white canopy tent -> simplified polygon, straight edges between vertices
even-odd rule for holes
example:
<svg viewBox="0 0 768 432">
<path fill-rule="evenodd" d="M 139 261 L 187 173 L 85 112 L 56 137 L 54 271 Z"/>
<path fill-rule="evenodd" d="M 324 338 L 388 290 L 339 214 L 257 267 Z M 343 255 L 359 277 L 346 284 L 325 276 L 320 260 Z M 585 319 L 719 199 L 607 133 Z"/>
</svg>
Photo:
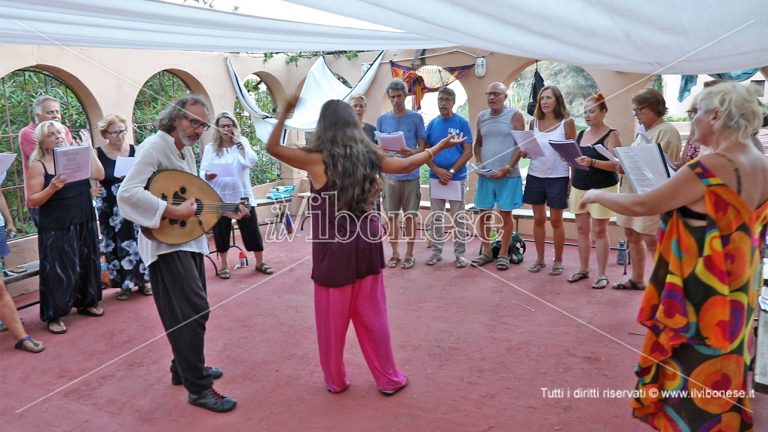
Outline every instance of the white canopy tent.
<svg viewBox="0 0 768 432">
<path fill-rule="evenodd" d="M 678 74 L 718 73 L 768 65 L 768 9 L 764 0 L 738 0 L 726 3 L 719 0 L 673 1 L 665 0 L 625 1 L 607 0 L 489 0 L 481 2 L 468 2 L 464 0 L 422 0 L 406 8 L 401 0 L 288 0 L 291 2 L 358 19 L 382 24 L 426 37 L 437 37 L 457 45 L 462 45 L 529 58 L 628 72 Z"/>
<path fill-rule="evenodd" d="M 358 50 L 382 50 L 432 48 L 462 45 L 524 57 L 629 72 L 678 74 L 687 73 L 717 73 L 768 65 L 768 8 L 763 0 L 737 0 L 727 4 L 718 0 L 618 2 L 614 0 L 488 0 L 480 3 L 461 0 L 423 0 L 408 7 L 399 0 L 289 0 L 294 3 L 403 30 L 399 32 L 345 28 L 270 19 L 148 0 L 122 0 L 116 3 L 97 0 L 42 0 L 0 1 L 0 44 L 15 44 L 229 52 Z"/>
<path fill-rule="evenodd" d="M 368 50 L 444 47 L 452 44 L 433 38 L 406 33 L 336 27 L 256 17 L 158 1 L 140 0 L 105 1 L 101 0 L 25 0 L 21 1 L 0 1 L 0 44 L 55 45 L 82 47 L 126 48 L 157 50 L 228 52 Z"/>
</svg>

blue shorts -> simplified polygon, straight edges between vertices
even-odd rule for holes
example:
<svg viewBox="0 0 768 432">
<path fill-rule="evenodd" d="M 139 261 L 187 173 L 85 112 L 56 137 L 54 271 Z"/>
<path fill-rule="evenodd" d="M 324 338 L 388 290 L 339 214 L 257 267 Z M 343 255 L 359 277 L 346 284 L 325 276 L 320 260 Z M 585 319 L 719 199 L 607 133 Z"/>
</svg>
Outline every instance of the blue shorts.
<svg viewBox="0 0 768 432">
<path fill-rule="evenodd" d="M 492 210 L 497 205 L 499 210 L 510 211 L 522 207 L 522 178 L 519 176 L 496 179 L 492 179 L 485 177 L 479 177 L 477 183 L 475 199 L 475 206 L 480 209 L 487 210 Z"/>
<path fill-rule="evenodd" d="M 540 205 L 545 204 L 551 208 L 560 209 L 568 209 L 568 193 L 569 177 L 541 178 L 527 174 L 525 190 L 523 196 L 523 203 L 531 205 Z"/>
</svg>

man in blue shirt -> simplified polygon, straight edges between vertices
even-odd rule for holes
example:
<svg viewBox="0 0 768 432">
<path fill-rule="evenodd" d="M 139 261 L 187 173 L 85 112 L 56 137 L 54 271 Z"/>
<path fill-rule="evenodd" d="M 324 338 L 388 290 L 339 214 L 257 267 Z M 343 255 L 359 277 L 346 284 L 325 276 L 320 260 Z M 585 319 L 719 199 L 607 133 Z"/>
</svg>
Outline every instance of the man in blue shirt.
<svg viewBox="0 0 768 432">
<path fill-rule="evenodd" d="M 384 178 L 383 195 L 383 206 L 388 215 L 390 230 L 390 244 L 392 248 L 392 255 L 387 262 L 387 267 L 394 268 L 400 264 L 402 269 L 409 269 L 414 267 L 415 263 L 413 252 L 416 230 L 416 219 L 420 205 L 420 193 L 419 170 L 417 169 L 409 173 L 403 174 L 381 174 Z M 402 131 L 404 135 L 406 147 L 398 152 L 390 152 L 399 157 L 406 157 L 425 150 L 425 132 L 423 119 L 421 115 L 405 108 L 406 87 L 404 81 L 397 79 L 392 79 L 386 87 L 386 93 L 392 105 L 392 111 L 378 116 L 376 129 L 383 133 L 390 133 Z M 398 249 L 398 244 L 400 239 L 399 216 L 401 209 L 404 214 L 405 228 L 405 235 L 407 239 L 405 258 L 401 261 Z"/>
<path fill-rule="evenodd" d="M 454 228 L 454 243 L 455 265 L 459 268 L 465 268 L 469 263 L 464 257 L 468 235 L 466 228 L 467 218 L 465 211 L 465 197 L 467 174 L 466 164 L 472 156 L 472 137 L 470 125 L 467 120 L 452 111 L 455 104 L 455 91 L 444 86 L 438 93 L 438 106 L 440 115 L 429 122 L 426 129 L 426 138 L 427 146 L 431 147 L 451 133 L 466 137 L 466 141 L 462 144 L 447 149 L 439 153 L 428 163 L 429 167 L 431 206 L 432 211 L 430 215 L 432 230 L 431 234 L 432 254 L 424 264 L 433 265 L 442 260 L 442 250 L 445 239 L 444 226 L 444 218 L 447 200 L 449 202 Z M 436 198 L 435 195 L 441 195 L 438 190 L 443 186 L 449 186 L 457 183 L 460 189 L 460 195 L 456 199 Z"/>
</svg>

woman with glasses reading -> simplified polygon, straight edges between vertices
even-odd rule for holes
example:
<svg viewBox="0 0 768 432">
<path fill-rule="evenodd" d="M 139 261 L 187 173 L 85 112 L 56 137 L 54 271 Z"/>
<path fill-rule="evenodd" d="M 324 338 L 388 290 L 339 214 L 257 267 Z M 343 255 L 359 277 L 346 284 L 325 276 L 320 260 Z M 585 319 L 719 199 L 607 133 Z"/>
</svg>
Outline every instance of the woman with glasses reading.
<svg viewBox="0 0 768 432">
<path fill-rule="evenodd" d="M 637 134 L 631 146 L 660 144 L 663 152 L 670 162 L 676 163 L 680 158 L 682 144 L 680 136 L 674 126 L 662 119 L 667 110 L 665 99 L 659 91 L 647 87 L 632 98 L 633 107 L 632 111 L 643 131 Z M 641 290 L 645 289 L 644 276 L 646 254 L 654 255 L 657 243 L 656 239 L 660 219 L 658 215 L 644 216 L 630 216 L 619 214 L 617 218 L 617 225 L 623 227 L 627 240 L 631 259 L 632 273 L 631 277 L 612 285 L 612 289 L 627 290 Z M 628 181 L 624 179 L 621 184 L 620 192 L 625 193 L 635 193 Z"/>
<path fill-rule="evenodd" d="M 224 202 L 233 203 L 248 200 L 251 214 L 237 221 L 242 240 L 247 250 L 253 252 L 255 263 L 255 270 L 265 274 L 273 274 L 273 269 L 263 261 L 264 246 L 257 219 L 256 210 L 253 206 L 255 200 L 250 179 L 250 169 L 256 164 L 258 157 L 245 137 L 241 136 L 238 122 L 231 113 L 223 112 L 217 116 L 214 124 L 213 141 L 205 146 L 200 166 L 200 177 L 206 180 L 220 196 Z M 231 240 L 232 218 L 222 217 L 213 228 L 216 250 L 222 262 L 218 270 L 218 276 L 224 279 L 230 279 L 228 256 Z M 229 174 L 219 171 L 213 167 L 227 166 L 230 170 Z"/>
<path fill-rule="evenodd" d="M 101 250 L 105 257 L 110 280 L 111 287 L 120 289 L 116 298 L 121 301 L 129 299 L 133 287 L 139 287 L 140 292 L 145 295 L 152 295 L 149 279 L 148 269 L 139 256 L 137 239 L 140 228 L 132 222 L 122 218 L 117 203 L 117 194 L 124 176 L 115 176 L 115 168 L 119 157 L 134 157 L 136 150 L 135 146 L 126 142 L 127 128 L 127 120 L 119 114 L 108 114 L 97 125 L 98 133 L 108 141 L 97 149 L 97 156 L 105 171 L 105 177 L 99 181 L 101 187 L 97 199 L 98 218 L 101 236 Z"/>
</svg>

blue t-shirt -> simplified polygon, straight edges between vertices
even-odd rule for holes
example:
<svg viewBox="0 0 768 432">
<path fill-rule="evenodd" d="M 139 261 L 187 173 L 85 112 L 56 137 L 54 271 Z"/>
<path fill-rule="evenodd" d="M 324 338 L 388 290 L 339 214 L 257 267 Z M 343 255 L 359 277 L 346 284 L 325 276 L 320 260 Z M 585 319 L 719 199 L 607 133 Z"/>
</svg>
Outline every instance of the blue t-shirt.
<svg viewBox="0 0 768 432">
<path fill-rule="evenodd" d="M 457 136 L 463 133 L 466 138 L 464 143 L 443 150 L 436 154 L 433 161 L 438 167 L 446 169 L 451 169 L 455 163 L 462 155 L 467 145 L 472 145 L 472 137 L 470 125 L 467 120 L 457 114 L 453 114 L 449 119 L 444 119 L 441 115 L 430 121 L 426 128 L 426 139 L 427 147 L 433 147 L 451 133 L 456 133 Z M 453 174 L 453 180 L 464 180 L 467 176 L 466 164 Z M 434 179 L 438 179 L 438 177 L 430 168 L 429 177 Z"/>
<path fill-rule="evenodd" d="M 415 150 L 419 147 L 419 139 L 425 138 L 424 122 L 421 115 L 411 110 L 406 110 L 405 114 L 401 116 L 394 116 L 390 111 L 378 117 L 376 126 L 376 130 L 383 133 L 391 133 L 399 131 L 403 131 L 407 149 Z M 403 174 L 382 174 L 386 177 L 395 180 L 410 180 L 419 178 L 419 168 L 409 173 Z M 404 157 L 394 151 L 389 153 L 398 157 Z"/>
</svg>

